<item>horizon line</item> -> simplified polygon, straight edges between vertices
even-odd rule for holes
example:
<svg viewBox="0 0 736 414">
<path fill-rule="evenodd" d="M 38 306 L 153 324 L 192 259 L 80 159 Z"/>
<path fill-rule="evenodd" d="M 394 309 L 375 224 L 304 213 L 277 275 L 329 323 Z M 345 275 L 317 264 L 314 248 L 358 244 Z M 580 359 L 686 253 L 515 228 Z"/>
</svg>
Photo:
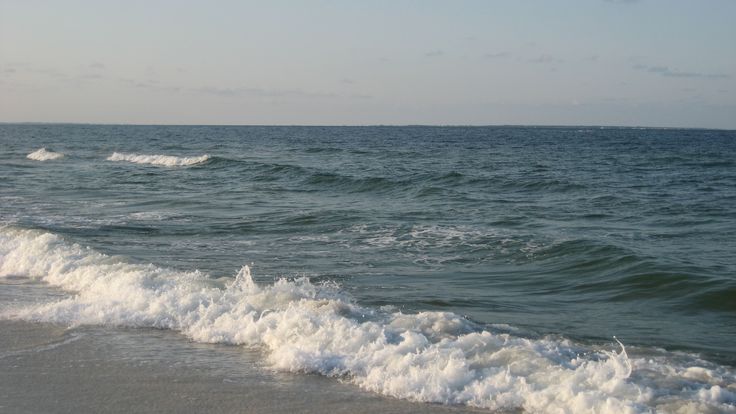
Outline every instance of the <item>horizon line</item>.
<svg viewBox="0 0 736 414">
<path fill-rule="evenodd" d="M 298 127 L 331 128 L 348 127 L 359 128 L 382 127 L 397 127 L 456 128 L 563 128 L 638 129 L 697 130 L 732 131 L 736 131 L 736 128 L 696 127 L 661 126 L 629 125 L 578 124 L 398 124 L 277 124 L 231 124 L 227 123 L 219 124 L 204 124 L 146 123 L 93 122 L 15 121 L 0 121 L 0 125 L 77 125 L 100 126 L 137 126 L 180 127 Z"/>
</svg>

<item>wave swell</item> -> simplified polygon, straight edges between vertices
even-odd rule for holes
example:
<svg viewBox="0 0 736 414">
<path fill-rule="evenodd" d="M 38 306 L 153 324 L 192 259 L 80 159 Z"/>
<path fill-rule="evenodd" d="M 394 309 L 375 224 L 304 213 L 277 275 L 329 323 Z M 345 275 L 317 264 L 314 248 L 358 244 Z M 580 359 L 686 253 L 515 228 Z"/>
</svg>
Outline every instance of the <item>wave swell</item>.
<svg viewBox="0 0 736 414">
<path fill-rule="evenodd" d="M 736 378 L 731 369 L 691 358 L 676 358 L 661 350 L 644 357 L 629 357 L 622 344 L 619 352 L 583 346 L 562 338 L 525 338 L 492 331 L 450 312 L 424 312 L 406 315 L 391 308 L 363 307 L 332 283 L 315 284 L 304 278 L 292 280 L 281 279 L 270 285 L 256 284 L 247 265 L 229 282 L 219 282 L 199 272 L 182 272 L 150 265 L 134 264 L 67 242 L 55 234 L 9 227 L 0 229 L 0 277 L 19 276 L 34 278 L 76 294 L 60 301 L 6 309 L 0 317 L 74 325 L 103 324 L 176 330 L 195 341 L 243 345 L 262 349 L 273 367 L 283 371 L 316 373 L 348 380 L 364 389 L 403 399 L 506 410 L 522 409 L 530 412 L 631 413 L 656 411 L 677 412 L 736 412 Z"/>
<path fill-rule="evenodd" d="M 55 152 L 48 150 L 45 148 L 41 148 L 37 150 L 28 154 L 27 157 L 29 159 L 39 161 L 53 160 L 65 157 L 63 153 Z"/>
<path fill-rule="evenodd" d="M 201 156 L 191 157 L 182 157 L 163 155 L 145 155 L 126 153 L 121 153 L 115 152 L 106 159 L 109 161 L 124 161 L 133 163 L 158 165 L 167 166 L 189 166 L 207 162 L 211 157 L 206 154 Z"/>
</svg>

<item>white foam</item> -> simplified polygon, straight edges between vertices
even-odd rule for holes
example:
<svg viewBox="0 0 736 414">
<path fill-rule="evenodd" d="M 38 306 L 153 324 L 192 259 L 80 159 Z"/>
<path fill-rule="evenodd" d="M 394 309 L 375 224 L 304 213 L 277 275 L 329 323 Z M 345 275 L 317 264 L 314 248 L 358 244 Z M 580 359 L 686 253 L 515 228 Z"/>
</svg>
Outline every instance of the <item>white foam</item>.
<svg viewBox="0 0 736 414">
<path fill-rule="evenodd" d="M 45 148 L 41 148 L 27 155 L 27 158 L 33 160 L 40 161 L 53 160 L 58 159 L 64 157 L 64 154 L 62 153 L 50 151 Z"/>
<path fill-rule="evenodd" d="M 460 245 L 465 246 L 473 246 L 486 243 L 488 239 L 496 239 L 500 234 L 493 230 L 482 231 L 468 227 L 462 226 L 416 225 L 406 228 L 398 225 L 382 227 L 371 227 L 364 225 L 352 226 L 348 231 L 361 234 L 365 243 L 372 246 L 382 248 L 396 246 L 418 249 L 455 247 Z"/>
<path fill-rule="evenodd" d="M 181 157 L 162 155 L 147 155 L 131 154 L 115 152 L 106 159 L 109 161 L 125 161 L 135 163 L 168 166 L 188 166 L 203 163 L 209 160 L 210 156 L 206 154 L 201 156 L 191 157 Z"/>
<path fill-rule="evenodd" d="M 273 367 L 285 371 L 317 373 L 343 378 L 367 390 L 410 400 L 534 412 L 597 413 L 676 412 L 736 412 L 733 390 L 736 378 L 732 369 L 691 358 L 686 363 L 666 353 L 655 358 L 629 357 L 621 344 L 619 352 L 582 346 L 567 340 L 551 338 L 532 339 L 486 330 L 455 314 L 443 312 L 400 313 L 391 308 L 376 309 L 359 305 L 335 285 L 310 283 L 307 279 L 280 280 L 271 285 L 257 285 L 246 265 L 230 283 L 220 284 L 200 272 L 182 272 L 150 265 L 132 264 L 68 242 L 53 234 L 14 228 L 0 229 L 0 276 L 22 275 L 36 278 L 76 294 L 60 301 L 16 308 L 4 312 L 2 317 L 70 324 L 105 324 L 178 330 L 195 341 L 246 345 L 262 349 Z"/>
<path fill-rule="evenodd" d="M 362 224 L 353 226 L 344 231 L 354 234 L 352 239 L 358 240 L 354 248 L 359 249 L 374 248 L 383 249 L 399 247 L 403 255 L 416 264 L 426 266 L 436 266 L 459 260 L 467 259 L 467 250 L 483 254 L 473 260 L 485 261 L 493 258 L 514 261 L 530 259 L 540 252 L 567 240 L 563 235 L 557 235 L 553 238 L 548 237 L 511 235 L 501 229 L 489 228 L 482 229 L 465 226 L 433 225 L 423 225 L 419 224 L 410 226 L 401 225 L 371 226 Z"/>
</svg>

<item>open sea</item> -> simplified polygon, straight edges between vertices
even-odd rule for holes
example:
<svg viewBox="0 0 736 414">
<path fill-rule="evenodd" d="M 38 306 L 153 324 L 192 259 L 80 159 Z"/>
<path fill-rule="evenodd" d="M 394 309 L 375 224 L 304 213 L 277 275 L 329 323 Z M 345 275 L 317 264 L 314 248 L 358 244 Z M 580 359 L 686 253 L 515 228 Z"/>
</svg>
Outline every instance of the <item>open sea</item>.
<svg viewBox="0 0 736 414">
<path fill-rule="evenodd" d="M 138 411 L 327 412 L 736 413 L 736 131 L 670 129 L 565 127 L 263 127 L 0 124 L 0 412 Z"/>
</svg>

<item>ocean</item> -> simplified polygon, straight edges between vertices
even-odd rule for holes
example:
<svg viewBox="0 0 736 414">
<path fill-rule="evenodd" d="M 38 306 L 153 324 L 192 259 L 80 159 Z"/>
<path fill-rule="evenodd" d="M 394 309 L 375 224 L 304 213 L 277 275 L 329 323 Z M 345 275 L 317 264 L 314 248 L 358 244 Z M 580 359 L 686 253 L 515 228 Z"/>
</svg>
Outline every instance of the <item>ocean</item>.
<svg viewBox="0 0 736 414">
<path fill-rule="evenodd" d="M 106 411 L 339 412 L 508 412 L 557 413 L 736 412 L 736 131 L 684 129 L 574 127 L 427 127 L 177 126 L 0 124 L 0 412 Z"/>
</svg>

